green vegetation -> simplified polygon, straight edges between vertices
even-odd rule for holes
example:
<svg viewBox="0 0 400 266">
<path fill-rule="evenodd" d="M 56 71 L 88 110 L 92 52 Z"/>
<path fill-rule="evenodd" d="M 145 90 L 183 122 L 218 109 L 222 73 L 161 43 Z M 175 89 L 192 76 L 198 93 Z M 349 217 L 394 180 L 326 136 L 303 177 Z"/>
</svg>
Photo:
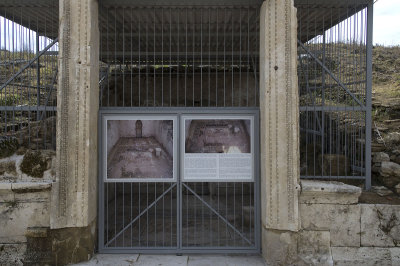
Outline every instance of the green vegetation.
<svg viewBox="0 0 400 266">
<path fill-rule="evenodd" d="M 33 177 L 42 178 L 43 174 L 47 167 L 47 163 L 45 158 L 38 152 L 35 152 L 27 151 L 20 166 L 22 172 L 28 175 Z"/>
<path fill-rule="evenodd" d="M 17 139 L 13 138 L 9 138 L 11 139 L 4 139 L 0 141 L 0 159 L 8 157 L 15 153 L 19 146 Z"/>
</svg>

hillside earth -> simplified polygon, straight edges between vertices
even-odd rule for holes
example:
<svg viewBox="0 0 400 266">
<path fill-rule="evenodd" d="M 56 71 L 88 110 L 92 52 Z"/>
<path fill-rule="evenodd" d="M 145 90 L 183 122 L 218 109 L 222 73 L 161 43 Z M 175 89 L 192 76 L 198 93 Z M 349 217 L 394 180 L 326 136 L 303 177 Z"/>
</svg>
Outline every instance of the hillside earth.
<svg viewBox="0 0 400 266">
<path fill-rule="evenodd" d="M 375 46 L 373 49 L 373 79 L 372 102 L 372 185 L 376 186 L 383 186 L 391 190 L 394 194 L 390 195 L 390 192 L 381 187 L 373 187 L 377 190 L 381 190 L 382 197 L 392 197 L 396 194 L 400 195 L 400 46 L 391 47 Z"/>
</svg>

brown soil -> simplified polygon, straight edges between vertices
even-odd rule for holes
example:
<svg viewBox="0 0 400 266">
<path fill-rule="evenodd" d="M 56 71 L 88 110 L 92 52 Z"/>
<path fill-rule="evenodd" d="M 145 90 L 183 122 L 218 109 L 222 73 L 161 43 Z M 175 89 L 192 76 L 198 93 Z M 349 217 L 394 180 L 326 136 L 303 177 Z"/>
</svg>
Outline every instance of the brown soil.
<svg viewBox="0 0 400 266">
<path fill-rule="evenodd" d="M 373 192 L 371 192 L 363 191 L 359 199 L 359 203 L 372 204 L 383 204 L 396 205 L 400 205 L 400 196 L 396 195 L 395 194 L 383 197 Z"/>
</svg>

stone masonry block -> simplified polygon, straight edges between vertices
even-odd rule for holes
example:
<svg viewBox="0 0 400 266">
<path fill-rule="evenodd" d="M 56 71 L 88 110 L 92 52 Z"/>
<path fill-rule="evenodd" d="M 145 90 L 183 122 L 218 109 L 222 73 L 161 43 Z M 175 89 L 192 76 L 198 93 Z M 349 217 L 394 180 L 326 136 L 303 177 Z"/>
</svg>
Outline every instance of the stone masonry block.
<svg viewBox="0 0 400 266">
<path fill-rule="evenodd" d="M 360 247 L 360 205 L 346 205 L 324 204 L 300 204 L 300 209 L 302 229 L 304 230 L 317 231 L 329 231 L 331 234 L 331 246 L 335 246 Z"/>
<path fill-rule="evenodd" d="M 361 204 L 361 246 L 370 247 L 391 247 L 400 246 L 400 206 L 392 205 L 368 204 Z"/>
</svg>

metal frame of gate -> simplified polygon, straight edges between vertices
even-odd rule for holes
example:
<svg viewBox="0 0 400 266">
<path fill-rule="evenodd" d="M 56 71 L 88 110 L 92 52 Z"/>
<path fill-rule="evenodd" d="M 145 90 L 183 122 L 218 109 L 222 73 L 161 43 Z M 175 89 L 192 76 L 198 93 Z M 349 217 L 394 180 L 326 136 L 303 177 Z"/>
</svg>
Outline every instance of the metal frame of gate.
<svg viewBox="0 0 400 266">
<path fill-rule="evenodd" d="M 150 115 L 170 116 L 176 116 L 178 122 L 175 129 L 178 137 L 177 169 L 177 180 L 170 182 L 133 183 L 129 182 L 104 182 L 104 172 L 102 163 L 99 164 L 99 253 L 175 253 L 179 254 L 186 253 L 260 253 L 260 193 L 259 188 L 260 184 L 259 145 L 259 108 L 200 108 L 160 107 L 158 108 L 101 108 L 99 112 L 99 163 L 104 155 L 105 149 L 103 141 L 104 135 L 102 131 L 103 117 L 109 115 Z M 233 223 L 228 217 L 228 186 L 228 182 L 218 182 L 218 209 L 213 206 L 211 196 L 209 202 L 202 196 L 205 183 L 201 183 L 201 193 L 196 190 L 197 184 L 193 182 L 182 181 L 181 164 L 183 156 L 180 146 L 181 120 L 181 115 L 213 115 L 217 119 L 222 116 L 254 116 L 254 151 L 254 181 L 251 181 L 249 199 L 254 207 L 249 216 L 250 222 L 249 232 L 250 238 L 246 237 L 243 230 L 244 219 L 243 206 L 244 182 L 232 182 L 234 199 L 236 194 L 237 184 L 241 184 L 241 201 L 242 223 L 237 225 L 235 218 Z M 220 219 L 225 225 L 225 234 L 233 234 L 233 242 L 225 240 L 225 244 L 229 243 L 234 245 L 221 245 L 219 239 L 216 245 L 205 245 L 184 243 L 183 235 L 184 203 L 189 211 L 189 205 L 188 196 L 190 192 L 201 206 L 200 220 L 203 227 L 201 238 L 204 239 L 204 228 L 209 218 L 210 228 L 213 214 L 218 219 L 218 239 L 220 230 Z M 162 202 L 162 219 L 162 245 L 157 245 L 157 241 L 149 241 L 149 212 L 154 206 L 155 220 Z M 225 210 L 220 209 L 220 183 L 226 183 L 225 190 Z M 169 219 L 172 226 L 167 234 L 171 239 L 165 238 L 164 219 Z M 121 220 L 121 214 L 117 214 L 120 201 L 122 205 L 122 223 L 117 230 L 117 218 Z M 131 184 L 137 185 L 139 190 L 139 198 L 134 201 L 134 189 Z M 140 239 L 142 227 L 147 229 L 147 236 L 146 241 Z M 134 235 L 133 223 L 139 223 L 138 239 Z M 140 198 L 141 187 L 146 187 L 146 200 Z M 109 196 L 114 194 L 112 210 L 108 210 Z M 143 216 L 147 216 L 145 227 L 139 224 Z M 133 203 L 139 204 L 137 212 L 133 214 Z M 163 191 L 157 195 L 157 184 L 162 187 Z M 196 227 L 197 221 L 196 219 L 193 237 L 196 243 Z M 130 245 L 124 241 L 126 233 L 130 239 Z M 171 195 L 169 202 L 165 203 L 165 195 Z M 110 212 L 114 212 L 112 217 L 114 221 L 109 222 Z M 154 200 L 149 200 L 149 195 L 154 193 Z M 141 209 L 141 202 L 145 201 L 145 208 Z M 172 206 L 176 208 L 176 218 L 173 213 Z M 134 237 L 139 245 L 132 245 Z M 209 211 L 210 215 L 204 215 L 204 210 Z M 170 213 L 164 211 L 168 208 L 170 202 Z M 174 193 L 176 197 L 176 206 L 173 201 Z M 212 238 L 211 228 L 207 233 Z M 118 184 L 122 189 L 122 193 L 117 188 Z M 127 203 L 125 194 L 129 194 Z M 156 231 L 157 229 L 157 221 L 154 225 Z M 109 189 L 110 184 L 114 184 L 111 189 Z M 191 208 L 197 208 L 195 203 Z M 234 203 L 234 213 L 237 208 Z M 187 231 L 185 237 L 190 237 Z M 165 245 L 167 240 L 171 245 Z M 239 245 L 245 242 L 249 245 Z M 183 202 L 185 195 L 187 202 Z M 239 236 L 239 239 L 235 239 L 235 235 Z M 122 195 L 122 200 L 117 198 Z M 130 221 L 125 223 L 125 218 Z M 153 236 L 157 237 L 157 231 Z M 195 184 L 193 188 L 190 184 Z M 187 225 L 189 219 L 187 215 Z M 172 220 L 176 219 L 176 224 Z M 176 225 L 176 229 L 172 228 Z"/>
</svg>

